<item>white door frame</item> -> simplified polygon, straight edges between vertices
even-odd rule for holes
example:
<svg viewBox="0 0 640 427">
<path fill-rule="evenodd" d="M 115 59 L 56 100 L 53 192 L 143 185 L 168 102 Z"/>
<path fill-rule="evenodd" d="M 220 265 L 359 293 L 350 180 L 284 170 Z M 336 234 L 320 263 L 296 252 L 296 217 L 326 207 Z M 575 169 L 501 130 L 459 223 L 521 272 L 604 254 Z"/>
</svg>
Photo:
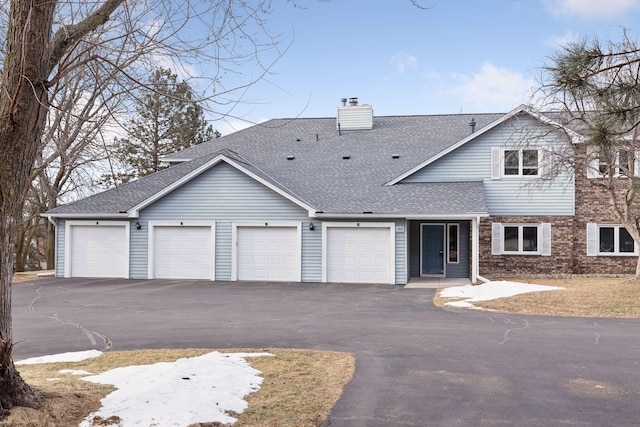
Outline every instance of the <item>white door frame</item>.
<svg viewBox="0 0 640 427">
<path fill-rule="evenodd" d="M 389 228 L 389 233 L 390 254 L 389 265 L 390 277 L 389 284 L 395 284 L 396 269 L 395 230 L 396 224 L 393 222 L 322 222 L 322 282 L 327 284 L 328 276 L 328 256 L 327 252 L 328 244 L 328 228 Z"/>
<path fill-rule="evenodd" d="M 302 223 L 297 221 L 269 221 L 268 220 L 259 222 L 255 221 L 249 222 L 232 222 L 232 262 L 231 281 L 238 281 L 238 243 L 237 239 L 238 235 L 238 228 L 243 227 L 256 227 L 267 228 L 271 227 L 278 228 L 295 228 L 297 235 L 297 248 L 296 279 L 297 283 L 302 281 Z"/>
<path fill-rule="evenodd" d="M 125 228 L 125 254 L 127 262 L 125 270 L 125 279 L 129 279 L 130 261 L 130 221 L 96 220 L 67 220 L 65 223 L 64 266 L 64 277 L 69 278 L 73 277 L 71 258 L 72 248 L 72 242 L 73 226 L 99 226 L 112 227 L 116 226 Z"/>
<path fill-rule="evenodd" d="M 148 221 L 148 228 L 148 279 L 155 279 L 155 227 L 210 227 L 211 251 L 210 255 L 211 267 L 211 273 L 210 280 L 215 281 L 215 221 Z"/>
</svg>

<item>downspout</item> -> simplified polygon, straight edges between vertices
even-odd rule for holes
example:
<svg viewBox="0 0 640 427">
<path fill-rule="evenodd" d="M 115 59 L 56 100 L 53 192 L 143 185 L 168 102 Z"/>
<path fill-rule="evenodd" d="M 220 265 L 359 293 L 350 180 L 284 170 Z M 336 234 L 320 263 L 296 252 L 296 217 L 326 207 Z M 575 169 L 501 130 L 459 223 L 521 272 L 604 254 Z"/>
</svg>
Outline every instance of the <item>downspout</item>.
<svg viewBox="0 0 640 427">
<path fill-rule="evenodd" d="M 53 220 L 52 216 L 48 215 L 50 216 L 46 216 L 47 220 L 54 226 L 55 229 L 57 226 L 57 222 L 54 220 Z"/>
</svg>

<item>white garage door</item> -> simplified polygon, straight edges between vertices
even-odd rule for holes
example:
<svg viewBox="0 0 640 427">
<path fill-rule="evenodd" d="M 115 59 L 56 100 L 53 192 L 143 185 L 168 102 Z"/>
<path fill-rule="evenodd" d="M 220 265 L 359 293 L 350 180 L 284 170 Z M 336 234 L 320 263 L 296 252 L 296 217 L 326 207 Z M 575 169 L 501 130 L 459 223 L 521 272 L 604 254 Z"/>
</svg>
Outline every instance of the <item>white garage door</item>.
<svg viewBox="0 0 640 427">
<path fill-rule="evenodd" d="M 213 280 L 213 260 L 214 256 L 213 239 L 213 231 L 211 226 L 153 226 L 153 251 L 154 272 L 153 277 L 158 278 L 183 279 L 204 279 Z"/>
<path fill-rule="evenodd" d="M 126 226 L 120 225 L 71 225 L 70 232 L 70 272 L 65 276 L 76 277 L 103 277 L 128 278 L 128 243 L 126 237 Z"/>
<path fill-rule="evenodd" d="M 395 277 L 392 273 L 393 263 L 393 249 L 389 227 L 345 227 L 333 226 L 326 228 L 326 281 L 331 282 L 362 283 L 393 283 Z"/>
<path fill-rule="evenodd" d="M 300 255 L 301 247 L 298 236 L 298 227 L 280 226 L 257 227 L 251 226 L 237 226 L 237 279 L 252 281 L 300 281 Z"/>
</svg>

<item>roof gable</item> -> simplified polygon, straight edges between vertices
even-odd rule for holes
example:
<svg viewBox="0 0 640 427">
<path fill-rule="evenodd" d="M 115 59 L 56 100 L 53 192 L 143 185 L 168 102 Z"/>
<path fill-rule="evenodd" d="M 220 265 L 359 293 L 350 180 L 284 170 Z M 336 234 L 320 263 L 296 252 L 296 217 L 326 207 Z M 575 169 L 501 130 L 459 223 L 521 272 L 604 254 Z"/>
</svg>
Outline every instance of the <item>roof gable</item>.
<svg viewBox="0 0 640 427">
<path fill-rule="evenodd" d="M 540 121 L 564 132 L 574 141 L 582 140 L 582 136 L 566 126 L 548 117 L 531 107 L 524 105 L 520 105 L 519 107 L 493 121 L 493 122 L 453 144 L 421 163 L 410 169 L 386 183 L 386 185 L 393 185 L 397 184 L 413 174 L 436 161 L 479 137 L 516 116 L 523 113 L 527 114 Z"/>
<path fill-rule="evenodd" d="M 184 185 L 221 162 L 226 163 L 309 212 L 310 217 L 315 214 L 315 209 L 307 203 L 289 192 L 272 178 L 231 150 L 223 150 L 212 155 L 177 166 L 172 167 L 113 189 L 95 195 L 48 211 L 42 216 L 51 217 L 73 217 L 77 216 L 86 217 L 119 217 L 138 218 L 141 210 Z M 154 182 L 152 191 L 144 191 L 144 184 L 150 181 Z M 181 174 L 172 174 L 181 167 L 194 166 Z M 176 179 L 158 179 L 163 175 L 176 176 Z M 117 197 L 124 194 L 126 197 Z"/>
</svg>

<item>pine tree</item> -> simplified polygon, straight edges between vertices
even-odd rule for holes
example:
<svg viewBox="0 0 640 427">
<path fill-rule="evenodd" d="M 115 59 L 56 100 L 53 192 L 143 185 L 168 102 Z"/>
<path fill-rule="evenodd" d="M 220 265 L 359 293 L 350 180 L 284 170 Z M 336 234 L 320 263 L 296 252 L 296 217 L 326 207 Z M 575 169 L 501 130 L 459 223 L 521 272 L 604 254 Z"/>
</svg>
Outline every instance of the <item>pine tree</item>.
<svg viewBox="0 0 640 427">
<path fill-rule="evenodd" d="M 135 109 L 136 113 L 127 123 L 128 137 L 116 138 L 117 156 L 125 170 L 118 173 L 115 182 L 125 182 L 145 176 L 163 169 L 162 157 L 173 152 L 202 143 L 220 135 L 212 126 L 207 124 L 202 107 L 193 101 L 195 97 L 192 89 L 186 81 L 178 81 L 178 76 L 167 69 L 159 68 L 152 74 L 148 84 L 148 89 L 138 99 Z"/>
</svg>

